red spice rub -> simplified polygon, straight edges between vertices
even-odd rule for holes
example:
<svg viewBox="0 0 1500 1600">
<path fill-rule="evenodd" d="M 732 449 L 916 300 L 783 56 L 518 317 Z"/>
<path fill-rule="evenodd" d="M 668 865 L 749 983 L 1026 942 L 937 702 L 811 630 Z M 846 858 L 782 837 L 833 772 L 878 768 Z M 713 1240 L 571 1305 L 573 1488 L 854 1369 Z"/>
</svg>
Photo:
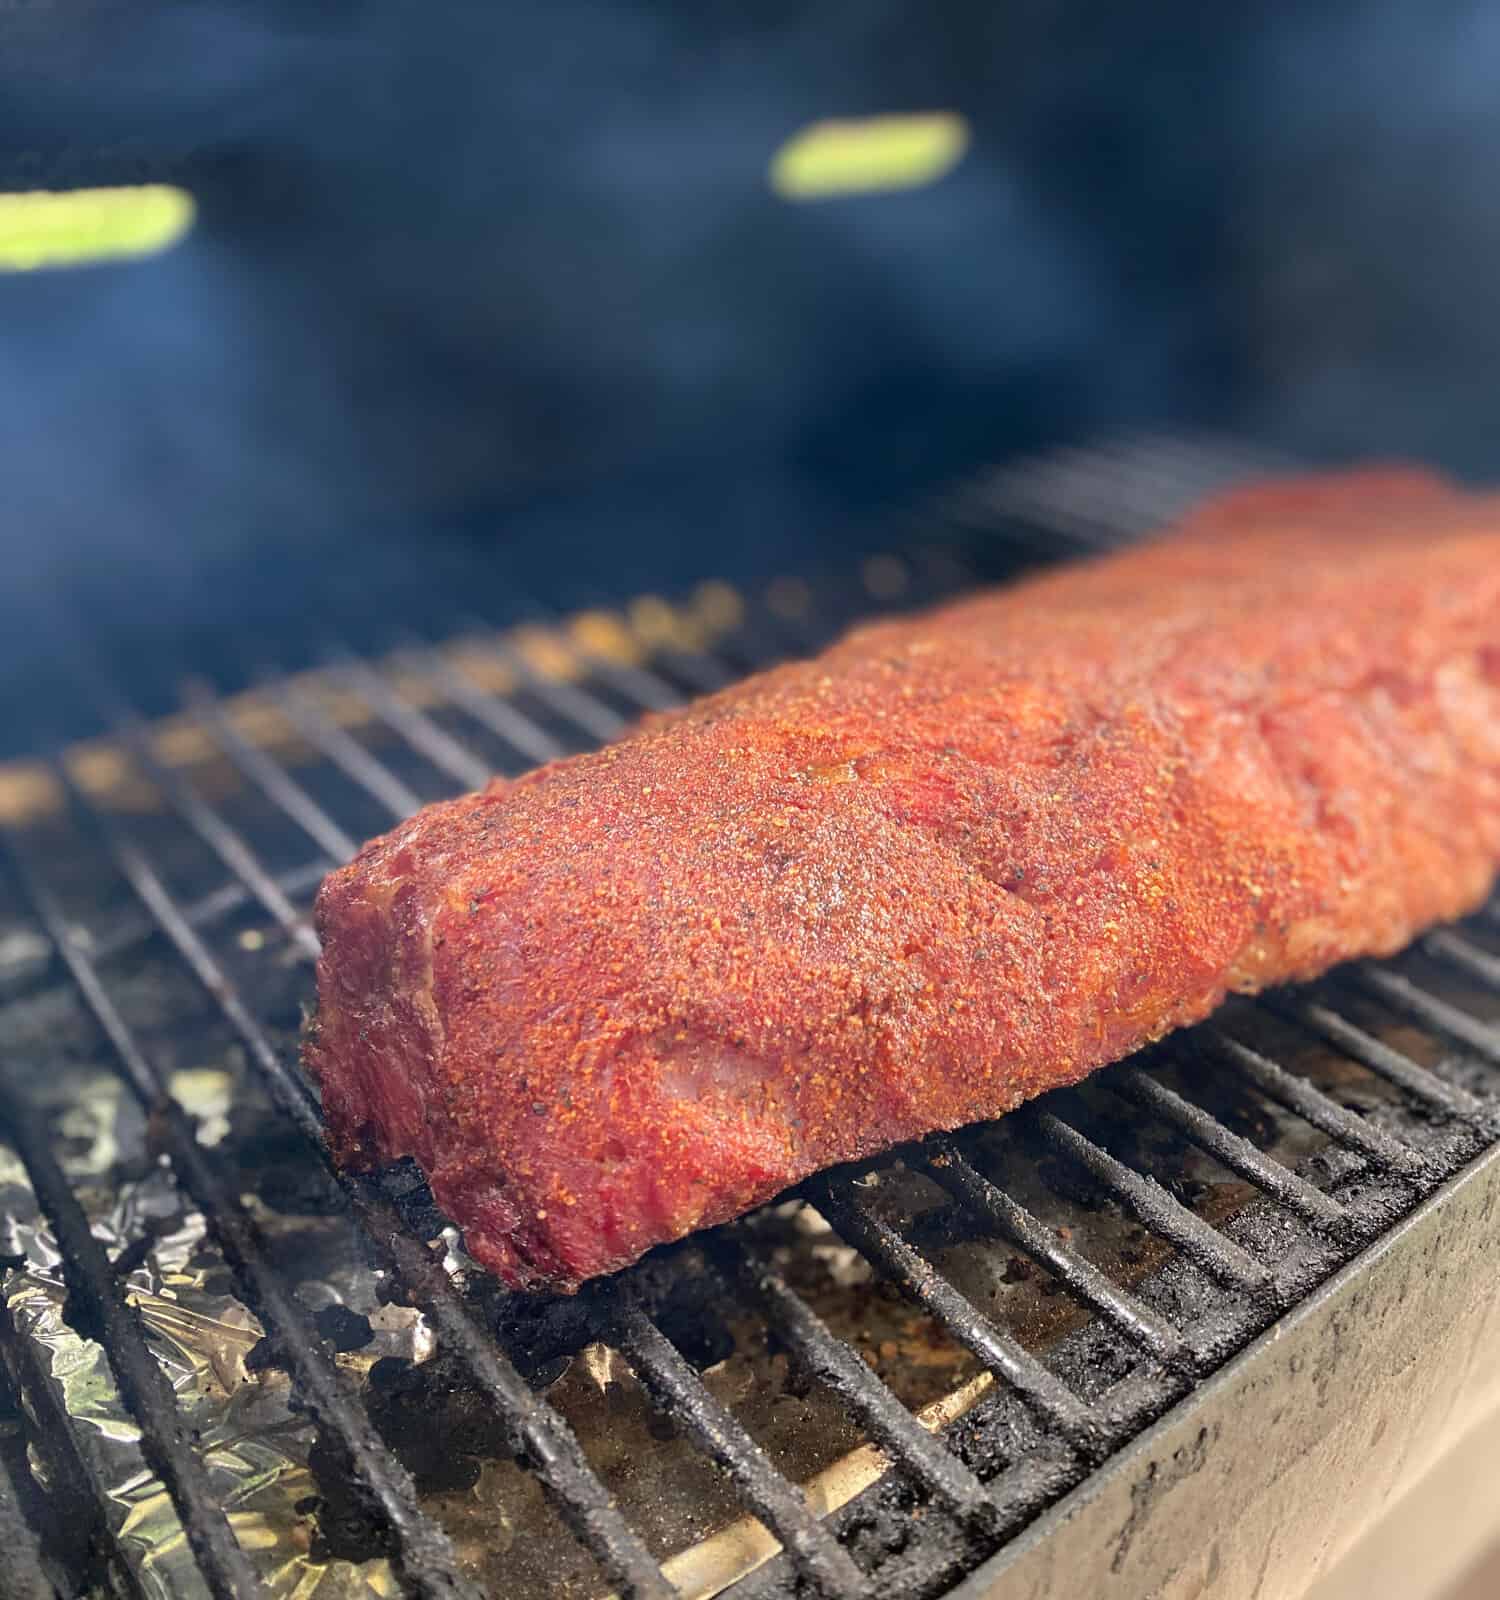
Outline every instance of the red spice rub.
<svg viewBox="0 0 1500 1600">
<path fill-rule="evenodd" d="M 1420 474 L 1389 472 L 1293 483 L 1212 502 L 1166 539 L 910 619 L 863 628 L 813 662 L 779 668 L 647 725 L 613 746 L 424 810 L 327 879 L 318 901 L 321 1014 L 306 1046 L 338 1158 L 361 1167 L 414 1155 L 477 1259 L 511 1284 L 571 1288 L 689 1230 L 734 1216 L 816 1169 L 937 1129 L 998 1115 L 1211 1011 L 1226 993 L 1313 975 L 1351 956 L 1388 952 L 1482 900 L 1500 856 L 1500 499 L 1459 494 Z"/>
</svg>

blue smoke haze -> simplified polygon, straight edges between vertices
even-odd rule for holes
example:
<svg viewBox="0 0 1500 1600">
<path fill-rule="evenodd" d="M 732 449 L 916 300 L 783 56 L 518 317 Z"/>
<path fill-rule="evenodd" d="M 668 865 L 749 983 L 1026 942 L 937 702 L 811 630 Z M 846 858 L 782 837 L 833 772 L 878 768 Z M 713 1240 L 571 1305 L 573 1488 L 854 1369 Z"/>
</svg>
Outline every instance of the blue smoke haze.
<svg viewBox="0 0 1500 1600">
<path fill-rule="evenodd" d="M 201 224 L 184 247 L 151 263 L 0 279 L 0 720 L 11 748 L 34 737 L 46 610 L 61 604 L 119 656 L 226 664 L 219 640 L 248 629 L 271 655 L 305 657 L 319 628 L 354 635 L 403 609 L 439 627 L 459 603 L 500 611 L 513 588 L 616 592 L 718 572 L 761 572 L 880 540 L 884 515 L 980 464 L 1117 423 L 1234 425 L 1312 454 L 1419 453 L 1485 475 L 1500 368 L 1500 184 L 1500 6 L 1400 3 L 1116 8 L 1062 1 L 922 7 L 865 0 L 761 6 L 559 3 L 533 8 L 348 0 L 329 6 L 148 4 L 118 12 L 59 0 L 54 11 L 0 14 L 0 174 L 42 171 L 58 151 L 103 147 L 148 169 L 188 151 Z M 924 191 L 789 207 L 765 189 L 768 156 L 791 131 L 818 116 L 949 107 L 974 124 L 972 152 L 948 179 Z"/>
</svg>

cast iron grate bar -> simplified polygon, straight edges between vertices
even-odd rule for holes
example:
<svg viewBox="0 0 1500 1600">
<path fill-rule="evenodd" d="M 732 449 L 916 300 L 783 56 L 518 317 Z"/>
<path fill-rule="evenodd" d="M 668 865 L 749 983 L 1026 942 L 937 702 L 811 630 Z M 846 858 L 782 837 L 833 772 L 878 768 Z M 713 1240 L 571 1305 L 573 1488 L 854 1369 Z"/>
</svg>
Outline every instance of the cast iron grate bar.
<svg viewBox="0 0 1500 1600">
<path fill-rule="evenodd" d="M 572 647 L 583 662 L 603 681 L 607 683 L 642 712 L 662 712 L 674 709 L 682 703 L 683 697 L 671 684 L 649 668 L 637 663 L 615 662 L 573 642 Z"/>
<path fill-rule="evenodd" d="M 234 761 L 335 863 L 349 858 L 359 848 L 356 842 L 328 813 L 281 765 L 248 739 L 236 727 L 205 683 L 190 683 L 184 696 L 189 710 Z"/>
<path fill-rule="evenodd" d="M 743 676 L 743 670 L 721 665 L 717 660 L 706 653 L 689 653 L 665 646 L 656 652 L 656 662 L 662 671 L 673 675 L 695 696 L 714 693 Z M 681 704 L 684 697 L 678 693 L 674 703 Z"/>
<path fill-rule="evenodd" d="M 113 922 L 103 934 L 87 933 L 91 952 L 98 961 L 106 963 L 146 943 L 158 932 L 148 916 L 128 913 Z M 252 903 L 254 898 L 238 881 L 232 880 L 183 906 L 183 914 L 191 927 L 200 928 L 212 926 Z M 275 880 L 283 894 L 293 898 L 310 895 L 328 872 L 330 859 L 321 855 L 299 867 L 276 873 Z M 8 998 L 46 986 L 47 973 L 45 967 L 12 989 Z"/>
<path fill-rule="evenodd" d="M 121 709 L 116 725 L 118 737 L 144 775 L 155 784 L 169 803 L 263 908 L 305 959 L 316 960 L 320 946 L 311 927 L 253 852 L 239 832 L 202 798 L 195 787 L 180 773 L 166 766 L 155 754 L 148 729 L 135 713 Z M 78 793 L 64 762 L 56 766 Z"/>
<path fill-rule="evenodd" d="M 1040 1110 L 1035 1116 L 1036 1125 L 1051 1146 L 1083 1168 L 1087 1175 L 1130 1210 L 1142 1224 L 1179 1249 L 1188 1258 L 1224 1286 L 1261 1292 L 1272 1283 L 1272 1272 L 1241 1247 L 1197 1216 L 1160 1185 L 1125 1165 L 1055 1113 Z"/>
<path fill-rule="evenodd" d="M 403 1288 L 431 1318 L 444 1346 L 457 1356 L 494 1404 L 555 1499 L 564 1518 L 614 1581 L 629 1595 L 669 1600 L 670 1590 L 657 1565 L 618 1512 L 561 1417 L 538 1399 L 474 1320 L 445 1271 L 387 1201 L 333 1166 L 322 1137 L 315 1097 L 300 1075 L 286 1065 L 212 954 L 184 920 L 169 891 L 141 850 L 86 798 L 61 767 L 58 772 L 81 815 L 94 826 L 119 869 L 247 1049 L 250 1061 L 275 1101 L 331 1171 L 379 1254 L 386 1258 Z"/>
<path fill-rule="evenodd" d="M 1219 1122 L 1210 1113 L 1186 1099 L 1138 1067 L 1130 1067 L 1111 1078 L 1111 1083 L 1139 1105 L 1181 1131 L 1195 1144 L 1306 1221 L 1343 1239 L 1349 1235 L 1353 1223 L 1344 1208 L 1322 1191 Z"/>
<path fill-rule="evenodd" d="M 194 928 L 209 926 L 224 919 L 253 902 L 253 896 L 235 879 L 184 906 L 184 916 Z M 100 961 L 108 961 L 141 944 L 154 935 L 155 929 L 149 918 L 143 917 L 112 928 L 109 933 L 93 939 L 92 951 Z M 328 871 L 328 862 L 320 857 L 301 866 L 276 875 L 276 884 L 289 898 L 306 895 L 316 888 Z"/>
<path fill-rule="evenodd" d="M 144 1109 L 153 1115 L 176 1175 L 203 1213 L 206 1222 L 320 1417 L 336 1432 L 357 1473 L 401 1542 L 399 1565 L 414 1568 L 417 1592 L 442 1600 L 473 1593 L 457 1575 L 447 1537 L 417 1509 L 409 1477 L 376 1434 L 367 1413 L 326 1354 L 308 1318 L 269 1259 L 258 1232 L 238 1198 L 205 1157 L 193 1123 L 167 1091 L 165 1077 L 136 1041 L 93 964 L 70 937 L 59 905 L 13 836 L 5 835 L 5 845 L 16 876 L 42 927 L 48 934 L 114 1053 L 125 1081 Z"/>
<path fill-rule="evenodd" d="M 1262 997 L 1261 1004 L 1274 1013 L 1302 1026 L 1397 1088 L 1435 1110 L 1469 1121 L 1486 1114 L 1482 1102 L 1462 1087 L 1448 1083 L 1401 1052 L 1355 1025 L 1322 999 L 1274 994 Z"/>
<path fill-rule="evenodd" d="M 1208 434 L 1165 438 L 1126 431 L 1113 438 L 1000 465 L 952 493 L 944 508 L 954 521 L 1029 542 L 1048 558 L 1107 549 L 1165 524 L 1207 494 L 1231 483 L 1291 470 L 1296 464 L 1267 449 Z"/>
<path fill-rule="evenodd" d="M 1441 1036 L 1448 1038 L 1493 1066 L 1500 1066 L 1500 1032 L 1425 989 L 1402 973 L 1368 963 L 1359 963 L 1351 973 L 1358 983 L 1394 1010 Z"/>
<path fill-rule="evenodd" d="M 1054 1275 L 1074 1296 L 1091 1307 L 1135 1343 L 1169 1366 L 1191 1368 L 1194 1361 L 1179 1331 L 1128 1292 L 1121 1289 L 1091 1263 L 1059 1241 L 1035 1216 L 998 1186 L 991 1182 L 945 1137 L 930 1141 L 924 1170 L 1000 1236 L 1011 1242 Z"/>
<path fill-rule="evenodd" d="M 846 1343 L 836 1338 L 770 1262 L 750 1253 L 738 1237 L 728 1233 L 717 1241 L 716 1250 L 732 1277 L 764 1315 L 768 1323 L 812 1375 L 833 1390 L 893 1460 L 935 1498 L 963 1521 L 991 1525 L 997 1510 L 982 1482 L 913 1416 Z"/>
<path fill-rule="evenodd" d="M 531 719 L 508 702 L 480 687 L 436 648 L 407 645 L 397 654 L 398 665 L 433 684 L 448 700 L 501 739 L 529 763 L 542 764 L 561 758 L 567 753 L 565 747 Z M 472 787 L 482 787 L 484 780 Z"/>
<path fill-rule="evenodd" d="M 1462 972 L 1490 990 L 1500 989 L 1500 959 L 1450 927 L 1431 932 L 1419 941 L 1419 948 L 1434 959 Z"/>
<path fill-rule="evenodd" d="M 1004 1469 L 989 1483 L 997 1512 L 988 1538 L 997 1545 L 1015 1534 L 1080 1480 L 1076 1460 L 1060 1444 L 1048 1442 L 1024 1459 Z M 933 1556 L 920 1539 L 911 1541 L 913 1547 L 891 1558 L 879 1573 L 879 1600 L 904 1600 L 921 1589 L 933 1589 Z M 938 1591 L 944 1594 L 971 1571 L 972 1561 L 951 1558 Z M 754 1590 L 746 1600 L 760 1600 Z"/>
<path fill-rule="evenodd" d="M 1214 1027 L 1205 1027 L 1196 1034 L 1201 1044 L 1262 1091 L 1347 1148 L 1354 1150 L 1383 1169 L 1417 1181 L 1427 1176 L 1428 1166 L 1420 1154 L 1330 1099 L 1312 1084 L 1295 1076 L 1264 1055 Z"/>
<path fill-rule="evenodd" d="M 357 842 L 336 824 L 326 811 L 286 769 L 265 752 L 249 746 L 232 728 L 225 717 L 211 709 L 211 703 L 198 698 L 196 702 L 205 726 L 237 768 L 309 837 L 324 847 L 330 866 L 340 865 L 351 859 L 359 848 Z"/>
<path fill-rule="evenodd" d="M 623 661 L 590 647 L 558 612 L 533 599 L 528 602 L 525 621 L 549 631 L 552 641 L 590 676 L 612 687 L 640 711 L 657 712 L 675 709 L 683 703 L 684 693 L 640 661 Z M 476 616 L 467 615 L 457 620 L 456 634 L 464 642 L 481 648 L 511 669 L 540 695 L 544 695 L 543 685 L 552 681 L 533 671 L 522 655 L 496 627 Z M 599 708 L 607 717 L 614 715 L 600 703 Z M 563 701 L 551 702 L 560 710 Z"/>
<path fill-rule="evenodd" d="M 50 1363 L 43 1363 L 37 1344 L 19 1330 L 4 1297 L 0 1295 L 0 1349 L 12 1393 L 23 1397 L 34 1430 L 29 1445 L 42 1462 L 44 1475 L 52 1485 L 62 1486 L 65 1499 L 60 1509 L 69 1542 L 68 1551 L 57 1553 L 100 1572 L 113 1600 L 146 1600 L 134 1567 L 125 1557 L 116 1533 L 104 1510 L 109 1501 L 93 1461 L 85 1455 L 72 1431 L 64 1405 L 52 1387 Z"/>
<path fill-rule="evenodd" d="M 343 728 L 285 677 L 262 670 L 256 677 L 257 688 L 271 700 L 305 741 L 385 809 L 393 822 L 400 822 L 422 807 L 422 799 Z"/>
<path fill-rule="evenodd" d="M 525 654 L 498 634 L 491 633 L 482 639 L 470 638 L 464 642 L 475 643 L 511 670 L 522 685 L 560 716 L 582 730 L 590 741 L 603 745 L 627 731 L 629 721 L 578 684 L 537 671 L 526 659 Z"/>
<path fill-rule="evenodd" d="M 582 729 L 590 741 L 601 744 L 617 738 L 628 726 L 627 720 L 573 682 L 538 671 L 529 662 L 523 652 L 494 630 L 471 624 L 458 632 L 454 642 L 463 649 L 480 653 L 504 667 L 520 685 L 565 720 Z M 503 696 L 486 692 L 486 700 L 520 716 Z M 429 640 L 412 641 L 431 654 L 441 653 Z M 560 629 L 556 635 L 560 648 L 576 664 L 579 657 L 563 645 Z M 550 737 L 527 718 L 523 719 L 545 740 Z M 466 685 L 470 680 L 456 667 L 451 667 Z"/>
<path fill-rule="evenodd" d="M 1085 1451 L 1096 1445 L 1102 1424 L 1096 1413 L 1046 1367 L 981 1312 L 888 1222 L 873 1213 L 856 1198 L 850 1187 L 821 1177 L 807 1186 L 810 1200 L 841 1236 L 939 1322 L 949 1334 L 971 1351 L 992 1374 L 1004 1380 L 1068 1442 Z"/>
<path fill-rule="evenodd" d="M 266 1593 L 232 1531 L 166 1377 L 148 1345 L 138 1312 L 128 1303 L 122 1285 L 52 1151 L 50 1134 L 9 1090 L 0 1101 L 0 1116 L 6 1139 L 20 1155 L 38 1204 L 55 1231 L 75 1327 L 101 1344 L 125 1402 L 141 1429 L 141 1450 L 169 1493 L 198 1566 L 215 1600 L 252 1600 Z"/>
<path fill-rule="evenodd" d="M 376 715 L 443 774 L 467 790 L 483 788 L 493 774 L 491 766 L 453 738 L 426 713 L 406 702 L 374 667 L 343 650 L 331 656 L 329 670 L 342 685 L 365 701 Z"/>
<path fill-rule="evenodd" d="M 461 643 L 484 652 L 507 668 L 523 686 L 581 733 L 587 742 L 603 745 L 628 730 L 629 722 L 581 684 L 546 675 L 533 668 L 522 652 L 499 634 L 476 623 L 461 638 Z M 681 707 L 683 696 L 644 667 L 614 663 L 585 651 L 558 629 L 553 636 L 573 661 L 611 685 L 640 712 L 661 712 Z M 489 696 L 498 706 L 509 704 L 497 696 Z M 549 619 L 556 630 L 558 619 Z"/>
<path fill-rule="evenodd" d="M 712 1395 L 679 1352 L 648 1318 L 627 1284 L 597 1296 L 601 1321 L 652 1398 L 732 1480 L 746 1506 L 778 1537 L 799 1571 L 825 1596 L 859 1595 L 867 1588 L 863 1573 L 807 1504 L 803 1491 L 785 1478 L 727 1408 Z"/>
</svg>

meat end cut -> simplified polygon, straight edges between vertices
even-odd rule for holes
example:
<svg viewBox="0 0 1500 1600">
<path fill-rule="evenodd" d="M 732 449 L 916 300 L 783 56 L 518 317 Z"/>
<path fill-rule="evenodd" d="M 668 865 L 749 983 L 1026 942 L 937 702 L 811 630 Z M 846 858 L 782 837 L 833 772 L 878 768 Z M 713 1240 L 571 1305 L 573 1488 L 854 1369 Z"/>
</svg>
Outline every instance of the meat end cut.
<svg viewBox="0 0 1500 1600">
<path fill-rule="evenodd" d="M 1229 993 L 1312 976 L 1349 957 L 1386 953 L 1483 900 L 1500 856 L 1500 498 L 1462 494 L 1425 475 L 1392 471 L 1292 482 L 1212 501 L 1164 538 L 917 617 L 863 627 L 813 661 L 780 667 L 644 725 L 612 746 L 423 810 L 326 879 L 318 900 L 320 1012 L 305 1044 L 338 1160 L 360 1168 L 414 1156 L 478 1261 L 512 1285 L 571 1289 L 658 1244 L 741 1213 L 817 1169 L 930 1132 L 996 1116 L 1208 1014 Z"/>
</svg>

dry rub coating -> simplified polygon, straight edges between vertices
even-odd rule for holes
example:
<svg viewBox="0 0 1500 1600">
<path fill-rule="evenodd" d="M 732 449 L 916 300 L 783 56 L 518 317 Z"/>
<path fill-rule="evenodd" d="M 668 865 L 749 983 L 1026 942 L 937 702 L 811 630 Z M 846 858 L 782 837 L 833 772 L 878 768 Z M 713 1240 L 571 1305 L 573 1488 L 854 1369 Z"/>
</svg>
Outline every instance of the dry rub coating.
<svg viewBox="0 0 1500 1600">
<path fill-rule="evenodd" d="M 690 1230 L 734 1216 L 816 1169 L 934 1130 L 994 1116 L 1210 1012 L 1227 993 L 1310 976 L 1355 955 L 1389 952 L 1483 899 L 1500 856 L 1500 499 L 1460 494 L 1418 473 L 1386 472 L 1290 483 L 1212 502 L 1160 541 L 910 619 L 863 628 L 814 661 L 776 669 L 645 726 L 613 746 L 421 811 L 327 879 L 318 901 L 320 1016 L 306 1046 L 338 1159 L 362 1167 L 414 1155 L 476 1258 L 511 1284 L 570 1289 Z"/>
</svg>

